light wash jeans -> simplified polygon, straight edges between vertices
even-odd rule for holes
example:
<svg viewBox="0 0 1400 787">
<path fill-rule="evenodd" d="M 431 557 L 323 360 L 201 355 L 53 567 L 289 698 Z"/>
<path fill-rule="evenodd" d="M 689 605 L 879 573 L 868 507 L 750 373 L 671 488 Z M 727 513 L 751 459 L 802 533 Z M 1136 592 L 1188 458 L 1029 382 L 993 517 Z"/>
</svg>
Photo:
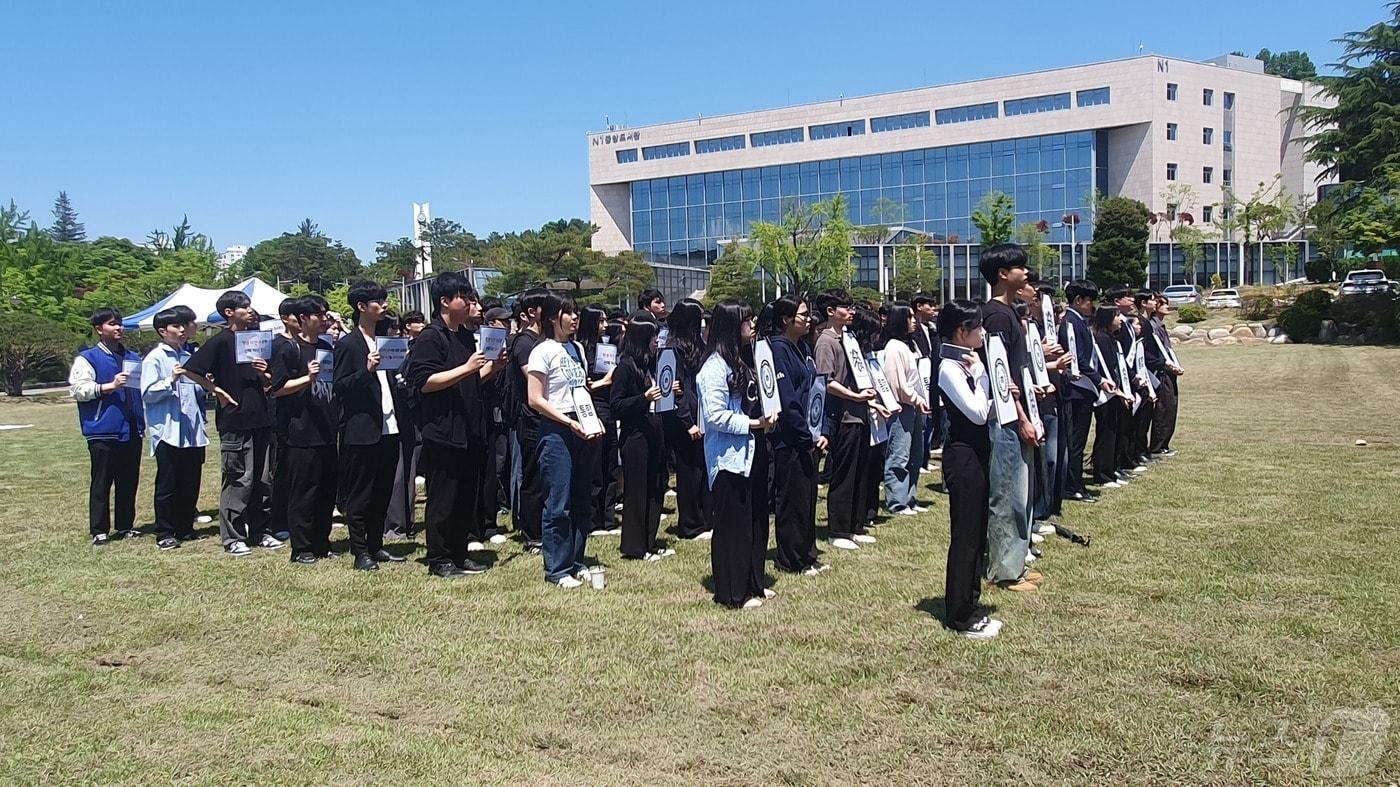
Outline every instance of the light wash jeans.
<svg viewBox="0 0 1400 787">
<path fill-rule="evenodd" d="M 596 459 L 597 452 L 566 428 L 550 419 L 542 419 L 539 442 L 539 466 L 544 488 L 542 528 L 542 549 L 546 580 L 556 582 L 584 568 L 583 558 L 591 519 L 590 503 L 592 486 L 591 459 Z"/>
<path fill-rule="evenodd" d="M 924 426 L 927 418 L 911 405 L 905 405 L 888 423 L 890 436 L 884 469 L 885 504 L 889 511 L 896 512 L 914 505 L 920 472 L 927 458 L 924 449 Z"/>
<path fill-rule="evenodd" d="M 1019 440 L 1016 421 L 1006 426 L 996 425 L 994 415 L 989 426 L 991 445 L 989 476 L 989 511 L 987 541 L 988 560 L 986 565 L 987 579 L 994 582 L 1018 580 L 1025 572 L 1031 521 L 1029 493 L 1029 472 L 1034 450 Z"/>
</svg>

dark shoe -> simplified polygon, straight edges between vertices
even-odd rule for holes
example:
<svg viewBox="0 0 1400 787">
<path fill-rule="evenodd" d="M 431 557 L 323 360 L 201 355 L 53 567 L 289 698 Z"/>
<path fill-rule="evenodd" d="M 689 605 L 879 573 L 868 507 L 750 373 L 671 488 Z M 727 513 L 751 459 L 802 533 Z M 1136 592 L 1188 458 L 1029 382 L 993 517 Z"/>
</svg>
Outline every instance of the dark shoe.
<svg viewBox="0 0 1400 787">
<path fill-rule="evenodd" d="M 355 556 L 353 567 L 355 570 L 374 571 L 379 569 L 379 565 L 374 558 L 367 554 L 361 554 Z"/>
<path fill-rule="evenodd" d="M 408 559 L 402 556 L 398 556 L 381 549 L 372 556 L 375 561 L 382 562 L 404 562 Z"/>
<path fill-rule="evenodd" d="M 175 537 L 182 542 L 187 542 L 203 540 L 207 537 L 196 532 L 180 533 Z"/>
<path fill-rule="evenodd" d="M 311 565 L 316 563 L 318 559 L 316 555 L 311 553 L 298 553 L 292 555 L 291 562 L 295 564 L 306 565 Z"/>
<path fill-rule="evenodd" d="M 166 537 L 158 540 L 156 543 L 157 548 L 162 551 L 166 551 L 178 548 L 182 545 L 180 543 L 175 537 Z"/>
<path fill-rule="evenodd" d="M 463 560 L 459 567 L 462 572 L 466 574 L 481 574 L 488 570 L 487 566 L 475 562 L 468 558 Z"/>
<path fill-rule="evenodd" d="M 325 559 L 338 559 L 341 554 L 333 550 L 331 550 L 318 557 Z"/>
<path fill-rule="evenodd" d="M 429 570 L 430 575 L 442 578 L 453 579 L 458 579 L 466 577 L 466 573 L 456 566 L 452 564 L 444 564 L 440 565 L 430 566 Z"/>
<path fill-rule="evenodd" d="M 389 530 L 385 532 L 384 538 L 387 540 L 392 540 L 396 541 L 403 540 L 408 540 L 412 537 L 410 534 L 400 530 Z"/>
<path fill-rule="evenodd" d="M 118 540 L 124 540 L 138 538 L 142 537 L 144 534 L 134 529 L 130 529 L 126 530 L 120 530 L 115 533 L 114 538 Z"/>
<path fill-rule="evenodd" d="M 272 534 L 277 540 L 285 542 L 290 541 L 290 532 L 286 530 L 279 530 Z"/>
<path fill-rule="evenodd" d="M 110 539 L 107 533 L 98 533 L 93 536 L 92 543 L 93 546 L 105 546 L 109 544 Z"/>
</svg>

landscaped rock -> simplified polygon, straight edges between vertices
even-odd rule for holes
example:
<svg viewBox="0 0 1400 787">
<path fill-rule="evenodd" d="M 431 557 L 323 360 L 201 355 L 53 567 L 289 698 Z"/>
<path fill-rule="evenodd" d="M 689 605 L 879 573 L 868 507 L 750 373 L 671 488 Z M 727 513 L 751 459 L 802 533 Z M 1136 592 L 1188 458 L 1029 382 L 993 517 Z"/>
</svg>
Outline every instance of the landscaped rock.
<svg viewBox="0 0 1400 787">
<path fill-rule="evenodd" d="M 1292 342 L 1289 336 L 1284 333 L 1278 332 L 1267 340 L 1273 344 L 1287 344 Z"/>
<path fill-rule="evenodd" d="M 1183 340 L 1189 338 L 1195 333 L 1195 329 L 1188 325 L 1177 325 L 1169 333 L 1172 338 Z"/>
<path fill-rule="evenodd" d="M 1250 323 L 1248 327 L 1250 328 L 1256 338 L 1267 338 L 1268 334 L 1267 330 L 1263 324 L 1259 323 Z"/>
<path fill-rule="evenodd" d="M 1207 338 L 1211 340 L 1216 340 L 1227 337 L 1231 335 L 1230 329 L 1221 327 L 1210 329 L 1207 333 Z"/>
<path fill-rule="evenodd" d="M 1245 337 L 1239 339 L 1240 344 L 1245 345 L 1258 345 L 1267 344 L 1269 340 L 1253 336 Z"/>
<path fill-rule="evenodd" d="M 1323 320 L 1319 329 L 1318 340 L 1321 342 L 1336 342 L 1339 336 L 1337 327 L 1335 322 L 1331 320 Z"/>
<path fill-rule="evenodd" d="M 1226 346 L 1237 345 L 1241 343 L 1240 339 L 1233 336 L 1226 336 L 1224 337 L 1210 340 L 1210 344 L 1214 346 Z"/>
<path fill-rule="evenodd" d="M 1198 346 L 1207 344 L 1207 340 L 1199 335 L 1194 337 L 1183 340 L 1180 343 L 1184 345 L 1194 345 Z"/>
<path fill-rule="evenodd" d="M 1247 325 L 1237 325 L 1229 333 L 1236 338 L 1244 339 L 1245 338 L 1255 338 L 1255 332 Z"/>
<path fill-rule="evenodd" d="M 1267 329 L 1266 337 L 1271 338 L 1278 336 L 1280 333 L 1280 329 L 1275 326 Z"/>
</svg>

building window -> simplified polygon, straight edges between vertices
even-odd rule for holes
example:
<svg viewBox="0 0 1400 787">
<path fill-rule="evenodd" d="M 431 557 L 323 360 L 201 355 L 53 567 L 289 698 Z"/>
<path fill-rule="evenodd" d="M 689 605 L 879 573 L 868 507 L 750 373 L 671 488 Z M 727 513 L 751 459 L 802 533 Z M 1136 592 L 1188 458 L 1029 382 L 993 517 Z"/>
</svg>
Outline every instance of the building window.
<svg viewBox="0 0 1400 787">
<path fill-rule="evenodd" d="M 870 122 L 871 133 L 877 133 L 929 126 L 931 119 L 929 111 L 919 112 L 872 118 Z"/>
<path fill-rule="evenodd" d="M 810 126 L 808 130 L 808 139 L 813 140 L 854 136 L 865 134 L 865 120 L 853 120 Z"/>
<path fill-rule="evenodd" d="M 1167 214 L 1168 220 L 1175 221 L 1177 217 L 1177 205 L 1172 203 L 1167 203 Z"/>
<path fill-rule="evenodd" d="M 1178 124 L 1174 123 L 1166 123 L 1166 137 L 1168 141 L 1173 141 L 1177 140 L 1178 132 Z"/>
<path fill-rule="evenodd" d="M 1177 97 L 1178 85 L 1175 83 L 1167 83 L 1166 87 L 1167 99 L 1169 101 L 1176 101 Z"/>
<path fill-rule="evenodd" d="M 1204 127 L 1202 131 L 1202 139 L 1204 145 L 1213 145 L 1213 128 L 1208 127 Z"/>
<path fill-rule="evenodd" d="M 1221 205 L 1221 216 L 1222 220 L 1227 221 L 1231 218 L 1231 208 L 1227 205 Z"/>
<path fill-rule="evenodd" d="M 730 150 L 740 150 L 746 148 L 744 136 L 742 134 L 716 138 L 695 140 L 695 151 L 697 155 Z"/>
<path fill-rule="evenodd" d="M 650 160 L 686 156 L 691 154 L 691 145 L 689 141 L 675 143 L 646 147 L 642 147 L 642 156 L 644 160 Z"/>
<path fill-rule="evenodd" d="M 999 118 L 999 102 L 989 102 L 987 103 L 935 110 L 935 123 L 940 125 Z"/>
<path fill-rule="evenodd" d="M 1213 89 L 1205 88 L 1207 89 L 1203 89 L 1203 106 L 1213 106 L 1213 101 L 1214 93 Z"/>
<path fill-rule="evenodd" d="M 1203 184 L 1211 184 L 1213 181 L 1213 167 L 1206 166 L 1202 170 L 1202 180 Z"/>
<path fill-rule="evenodd" d="M 1175 181 L 1177 178 L 1177 163 L 1166 163 L 1166 179 L 1169 181 Z"/>
<path fill-rule="evenodd" d="M 1232 185 L 1232 169 L 1227 168 L 1222 171 L 1222 185 L 1227 187 Z"/>
<path fill-rule="evenodd" d="M 1202 222 L 1208 224 L 1213 222 L 1213 205 L 1204 205 L 1202 208 Z"/>
<path fill-rule="evenodd" d="M 1233 110 L 1235 102 L 1235 94 L 1230 92 L 1225 92 L 1223 95 L 1224 110 L 1228 111 Z"/>
<path fill-rule="evenodd" d="M 1110 103 L 1110 87 L 1103 87 L 1101 88 L 1077 91 L 1076 96 L 1077 104 L 1079 108 L 1098 105 L 1106 105 Z"/>
<path fill-rule="evenodd" d="M 753 147 L 787 144 L 800 142 L 804 140 L 803 131 L 801 127 L 776 131 L 758 132 L 750 134 L 750 142 Z"/>
<path fill-rule="evenodd" d="M 1047 95 L 1003 101 L 1006 116 L 1038 113 L 1052 111 L 1065 110 L 1070 108 L 1070 92 Z"/>
<path fill-rule="evenodd" d="M 1225 130 L 1223 133 L 1223 149 L 1226 151 L 1233 151 L 1233 134 L 1231 130 Z"/>
<path fill-rule="evenodd" d="M 616 151 L 616 161 L 620 164 L 636 162 L 638 159 L 638 150 L 635 148 L 621 149 Z"/>
</svg>

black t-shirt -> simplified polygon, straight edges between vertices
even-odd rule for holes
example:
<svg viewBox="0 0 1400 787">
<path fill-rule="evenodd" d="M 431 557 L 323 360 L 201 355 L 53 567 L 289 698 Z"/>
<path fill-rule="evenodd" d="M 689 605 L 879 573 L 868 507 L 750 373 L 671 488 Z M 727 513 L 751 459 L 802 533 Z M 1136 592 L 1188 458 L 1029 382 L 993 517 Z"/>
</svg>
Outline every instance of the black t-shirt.
<svg viewBox="0 0 1400 787">
<path fill-rule="evenodd" d="M 1023 370 L 1027 368 L 1029 360 L 1026 344 L 1026 333 L 1013 308 L 996 300 L 991 300 L 982 306 L 982 325 L 989 336 L 995 335 L 1000 337 L 1006 350 L 1010 373 L 1017 387 L 1021 385 Z"/>
<path fill-rule="evenodd" d="M 453 369 L 466 363 L 477 349 L 475 334 L 462 327 L 450 332 L 440 319 L 434 319 L 413 344 L 404 376 L 413 390 L 417 391 L 416 416 L 423 440 L 454 447 L 480 449 L 486 436 L 485 412 L 481 395 L 479 374 L 468 375 L 452 387 L 430 393 L 422 393 L 422 387 L 433 374 Z"/>
<path fill-rule="evenodd" d="M 216 428 L 221 432 L 242 432 L 271 427 L 273 422 L 263 375 L 250 364 L 236 364 L 236 342 L 233 330 L 225 329 L 211 338 L 199 348 L 185 365 L 186 370 L 197 375 L 212 375 L 215 384 L 227 392 L 239 404 L 232 406 L 220 403 L 216 415 Z"/>
<path fill-rule="evenodd" d="M 538 425 L 539 415 L 528 406 L 528 393 L 526 371 L 530 355 L 542 339 L 540 335 L 528 330 L 521 330 L 512 339 L 508 354 L 508 390 L 507 407 L 511 410 L 507 417 L 515 424 Z"/>
<path fill-rule="evenodd" d="M 293 394 L 278 398 L 277 417 L 278 425 L 286 433 L 288 445 L 300 448 L 335 446 L 338 415 L 333 398 L 333 372 L 323 367 L 312 384 Z M 309 362 L 317 360 L 318 352 L 332 353 L 333 349 L 327 341 L 319 339 L 314 345 L 298 340 L 289 340 L 281 344 L 270 363 L 270 370 L 272 378 L 271 391 L 277 392 L 290 380 L 306 376 Z"/>
</svg>

